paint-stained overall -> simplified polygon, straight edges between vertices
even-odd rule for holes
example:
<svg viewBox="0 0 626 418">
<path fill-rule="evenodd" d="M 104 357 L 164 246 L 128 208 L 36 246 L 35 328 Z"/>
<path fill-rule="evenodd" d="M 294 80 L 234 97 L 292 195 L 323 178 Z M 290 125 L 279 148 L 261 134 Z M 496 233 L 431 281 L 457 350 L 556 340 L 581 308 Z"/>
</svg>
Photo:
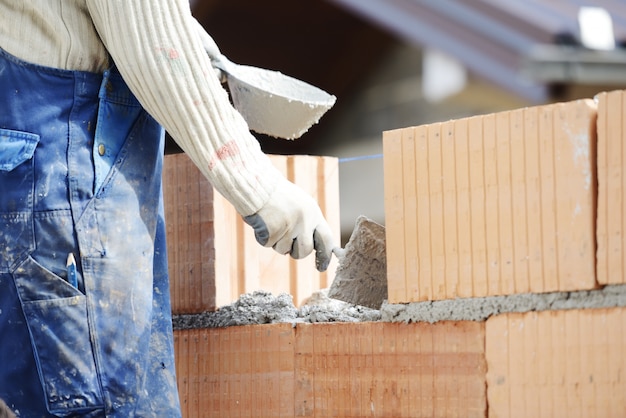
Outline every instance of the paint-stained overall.
<svg viewBox="0 0 626 418">
<path fill-rule="evenodd" d="M 103 75 L 54 69 L 27 64 L 0 50 L 0 228 L 0 395 L 19 417 L 68 416 L 146 417 L 151 416 L 175 417 L 180 415 L 175 381 L 161 186 L 163 130 L 141 107 L 115 70 Z M 76 286 L 71 285 L 66 262 L 70 253 L 76 258 Z"/>
</svg>

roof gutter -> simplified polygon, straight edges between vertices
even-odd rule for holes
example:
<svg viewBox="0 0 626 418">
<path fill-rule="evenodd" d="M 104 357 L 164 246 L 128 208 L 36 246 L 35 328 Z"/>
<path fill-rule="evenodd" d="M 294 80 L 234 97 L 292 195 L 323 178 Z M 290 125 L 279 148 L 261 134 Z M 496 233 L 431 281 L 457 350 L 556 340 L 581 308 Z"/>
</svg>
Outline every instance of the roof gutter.
<svg viewBox="0 0 626 418">
<path fill-rule="evenodd" d="M 602 51 L 570 46 L 546 45 L 538 45 L 532 49 L 526 57 L 523 70 L 527 76 L 534 80 L 549 83 L 585 84 L 590 85 L 619 85 L 626 86 L 626 50 L 622 49 L 606 50 Z"/>
</svg>

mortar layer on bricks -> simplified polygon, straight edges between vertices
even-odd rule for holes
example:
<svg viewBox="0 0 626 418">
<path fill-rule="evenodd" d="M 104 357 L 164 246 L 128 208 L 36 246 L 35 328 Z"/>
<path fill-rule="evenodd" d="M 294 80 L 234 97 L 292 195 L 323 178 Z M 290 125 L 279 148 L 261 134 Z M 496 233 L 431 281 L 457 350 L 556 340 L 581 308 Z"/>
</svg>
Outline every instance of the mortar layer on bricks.
<svg viewBox="0 0 626 418">
<path fill-rule="evenodd" d="M 406 304 L 392 304 L 384 303 L 380 310 L 376 310 L 328 298 L 326 290 L 316 293 L 299 309 L 294 306 L 292 297 L 286 293 L 275 296 L 268 292 L 260 291 L 243 295 L 234 303 L 223 307 L 216 311 L 190 315 L 175 315 L 173 319 L 174 329 L 212 328 L 242 325 L 284 323 L 357 322 L 381 321 L 386 322 L 425 322 L 434 323 L 440 321 L 482 321 L 492 316 L 505 313 L 557 310 L 626 307 L 626 285 L 611 285 L 600 289 L 587 291 L 542 293 L 543 294 L 521 294 L 474 298 L 462 298 L 439 301 L 417 302 Z"/>
</svg>

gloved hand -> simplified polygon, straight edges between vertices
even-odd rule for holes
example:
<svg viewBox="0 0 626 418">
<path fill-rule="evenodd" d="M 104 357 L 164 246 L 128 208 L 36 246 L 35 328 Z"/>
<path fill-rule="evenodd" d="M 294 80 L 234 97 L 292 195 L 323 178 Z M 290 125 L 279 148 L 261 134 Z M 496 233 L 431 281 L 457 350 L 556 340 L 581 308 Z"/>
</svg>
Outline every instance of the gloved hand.
<svg viewBox="0 0 626 418">
<path fill-rule="evenodd" d="M 255 214 L 244 217 L 244 221 L 254 229 L 256 240 L 265 247 L 272 247 L 276 251 L 282 254 L 289 254 L 296 259 L 304 258 L 315 249 L 316 253 L 316 267 L 318 271 L 326 271 L 331 259 L 331 251 L 334 246 L 332 233 L 316 201 L 299 187 L 285 179 L 274 191 L 265 205 Z"/>
</svg>

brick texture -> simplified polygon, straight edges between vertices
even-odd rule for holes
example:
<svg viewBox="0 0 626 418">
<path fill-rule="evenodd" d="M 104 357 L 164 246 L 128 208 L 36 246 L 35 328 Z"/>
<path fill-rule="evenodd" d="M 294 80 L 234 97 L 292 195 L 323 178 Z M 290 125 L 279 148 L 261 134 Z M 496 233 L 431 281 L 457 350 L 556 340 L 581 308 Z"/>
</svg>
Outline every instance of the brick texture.
<svg viewBox="0 0 626 418">
<path fill-rule="evenodd" d="M 599 284 L 613 284 L 626 283 L 626 267 L 625 262 L 626 256 L 626 148 L 626 91 L 614 91 L 607 93 L 602 93 L 597 96 L 598 102 L 598 120 L 597 124 L 598 138 L 598 145 L 597 168 L 598 173 L 597 254 L 597 273 Z"/>
<path fill-rule="evenodd" d="M 213 205 L 214 190 L 185 154 L 165 155 L 163 171 L 163 188 L 167 239 L 168 263 L 172 309 L 174 313 L 196 313 L 216 309 L 215 252 L 215 219 Z"/>
<path fill-rule="evenodd" d="M 290 324 L 282 324 L 179 331 L 175 331 L 176 369 L 183 417 L 293 417 L 294 405 L 294 360 L 293 351 L 295 335 Z"/>
<path fill-rule="evenodd" d="M 317 324 L 299 324 L 294 328 L 289 324 L 263 325 L 175 332 L 176 361 L 180 394 L 185 417 L 219 416 L 224 417 L 295 417 L 325 417 L 330 416 L 353 417 L 486 417 L 486 375 L 484 323 L 468 322 L 448 322 L 434 324 L 351 323 Z"/>
<path fill-rule="evenodd" d="M 502 418 L 513 417 L 527 418 L 558 417 L 576 418 L 589 417 L 626 417 L 626 355 L 626 309 L 622 308 L 581 310 L 532 312 L 524 314 L 506 314 L 490 318 L 486 324 L 486 346 L 489 416 Z"/>
<path fill-rule="evenodd" d="M 529 108 L 385 132 L 383 136 L 389 301 L 394 303 L 532 292 L 568 291 L 595 288 L 595 131 L 596 109 L 591 99 Z"/>
</svg>

